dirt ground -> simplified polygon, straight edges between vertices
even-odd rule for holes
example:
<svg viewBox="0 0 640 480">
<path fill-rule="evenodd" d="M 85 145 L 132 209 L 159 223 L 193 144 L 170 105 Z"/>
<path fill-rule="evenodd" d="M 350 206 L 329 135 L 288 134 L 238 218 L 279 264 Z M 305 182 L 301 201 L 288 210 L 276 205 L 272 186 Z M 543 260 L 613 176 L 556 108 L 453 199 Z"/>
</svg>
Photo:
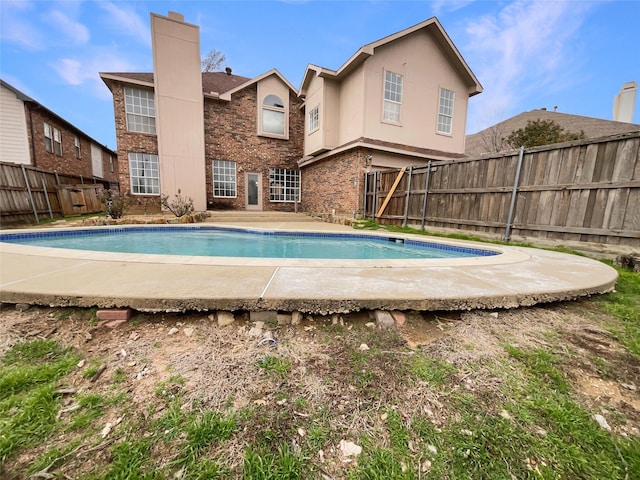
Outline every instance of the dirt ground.
<svg viewBox="0 0 640 480">
<path fill-rule="evenodd" d="M 157 394 L 158 385 L 171 385 L 171 378 L 179 376 L 185 380 L 186 402 L 197 400 L 212 409 L 228 407 L 229 399 L 233 399 L 233 408 L 238 409 L 250 404 L 275 404 L 274 386 L 255 365 L 270 350 L 292 360 L 291 379 L 304 376 L 303 389 L 298 395 L 337 410 L 356 408 L 341 366 L 349 361 L 340 344 L 346 341 L 366 344 L 380 329 L 368 312 L 332 317 L 305 317 L 300 325 L 257 325 L 249 320 L 249 314 L 236 313 L 236 322 L 220 328 L 214 314 L 135 314 L 128 322 L 112 328 L 97 321 L 93 310 L 30 307 L 22 311 L 11 305 L 3 305 L 0 314 L 0 355 L 17 342 L 48 337 L 79 351 L 84 365 L 97 361 L 107 368 L 94 382 L 79 373 L 71 375 L 74 390 L 101 393 L 112 390 L 115 371 L 124 378 L 122 386 L 142 414 L 153 404 L 162 409 L 162 401 Z M 505 311 L 440 312 L 406 312 L 406 323 L 394 326 L 400 333 L 382 347 L 394 355 L 412 354 L 405 348 L 420 349 L 457 367 L 456 382 L 466 389 L 486 392 L 499 398 L 499 380 L 492 375 L 489 364 L 505 355 L 505 342 L 523 349 L 545 347 L 563 359 L 560 367 L 575 389 L 576 400 L 594 412 L 621 412 L 624 420 L 609 422 L 618 435 L 640 435 L 640 362 L 623 348 L 602 325 L 606 318 L 595 310 L 588 300 Z M 418 409 L 445 423 L 448 415 L 436 396 L 406 388 L 397 408 L 409 416 Z M 46 444 L 15 460 L 13 467 L 28 465 L 31 457 L 47 449 Z M 345 327 L 330 339 L 322 327 L 337 322 Z M 387 389 L 397 391 L 401 386 L 389 381 L 381 386 L 381 403 Z M 381 366 L 391 378 L 392 366 Z M 471 363 L 488 368 L 466 369 Z M 115 418 L 102 418 L 100 422 L 117 422 Z M 239 447 L 237 462 L 241 461 L 242 451 Z M 312 365 L 315 376 L 307 375 Z"/>
</svg>

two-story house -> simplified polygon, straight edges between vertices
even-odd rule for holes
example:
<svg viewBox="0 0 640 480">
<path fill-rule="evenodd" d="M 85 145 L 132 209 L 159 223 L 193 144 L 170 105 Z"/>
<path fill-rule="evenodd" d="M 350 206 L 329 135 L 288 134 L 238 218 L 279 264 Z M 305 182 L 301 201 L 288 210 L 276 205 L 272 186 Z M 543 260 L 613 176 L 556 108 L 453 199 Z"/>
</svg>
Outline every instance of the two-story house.
<svg viewBox="0 0 640 480">
<path fill-rule="evenodd" d="M 300 176 L 297 162 L 303 155 L 304 116 L 296 89 L 275 69 L 253 78 L 234 75 L 228 67 L 225 72 L 200 72 L 199 28 L 184 22 L 182 15 L 170 12 L 168 17 L 151 14 L 154 73 L 100 73 L 101 77 L 113 94 L 121 190 L 159 207 L 161 195 L 179 194 L 192 198 L 196 209 L 243 209 L 293 211 L 300 191 Z"/>
<path fill-rule="evenodd" d="M 151 14 L 154 73 L 100 73 L 113 95 L 121 189 L 158 205 L 160 196 L 178 193 L 191 197 L 197 210 L 220 209 L 294 210 L 297 199 L 302 211 L 348 213 L 361 213 L 364 172 L 376 169 L 428 163 L 428 161 L 464 157 L 468 98 L 482 91 L 482 87 L 435 17 L 360 48 L 344 65 L 335 71 L 309 64 L 298 91 L 275 69 L 252 79 L 226 72 L 200 73 L 199 26 L 185 23 L 183 16 L 171 11 L 167 17 Z"/>
<path fill-rule="evenodd" d="M 43 170 L 81 177 L 89 182 L 99 181 L 107 186 L 118 181 L 117 155 L 114 151 L 98 142 L 78 128 L 21 91 L 0 79 L 0 161 L 4 162 L 29 165 Z"/>
<path fill-rule="evenodd" d="M 436 18 L 434 17 L 404 30 L 363 46 L 336 71 L 309 64 L 298 93 L 305 102 L 305 125 L 304 156 L 300 162 L 302 183 L 302 210 L 318 212 L 362 213 L 363 174 L 369 170 L 425 164 L 430 160 L 454 159 L 464 156 L 468 98 L 482 92 L 482 87 Z"/>
</svg>

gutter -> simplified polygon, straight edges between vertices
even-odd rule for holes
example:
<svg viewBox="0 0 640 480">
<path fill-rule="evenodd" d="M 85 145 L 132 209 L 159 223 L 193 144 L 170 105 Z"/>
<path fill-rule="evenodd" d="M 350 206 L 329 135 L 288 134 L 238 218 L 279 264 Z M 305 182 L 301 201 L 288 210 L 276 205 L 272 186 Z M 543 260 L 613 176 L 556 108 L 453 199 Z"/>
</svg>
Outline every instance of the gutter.
<svg viewBox="0 0 640 480">
<path fill-rule="evenodd" d="M 32 161 L 33 167 L 37 167 L 37 158 L 35 146 L 35 140 L 32 114 L 32 110 L 31 106 L 28 106 L 29 116 L 29 121 L 30 133 L 31 137 L 30 140 L 32 155 Z M 40 110 L 40 105 L 36 103 L 35 108 Z"/>
</svg>

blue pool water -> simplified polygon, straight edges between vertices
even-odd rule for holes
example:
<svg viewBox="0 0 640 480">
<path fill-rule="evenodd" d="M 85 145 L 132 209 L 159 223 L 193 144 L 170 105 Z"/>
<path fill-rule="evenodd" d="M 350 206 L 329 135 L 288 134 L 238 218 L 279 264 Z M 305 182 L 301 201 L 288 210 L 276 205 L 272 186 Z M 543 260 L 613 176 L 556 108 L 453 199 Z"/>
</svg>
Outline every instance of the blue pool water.
<svg viewBox="0 0 640 480">
<path fill-rule="evenodd" d="M 210 227 L 157 227 L 145 228 L 136 227 L 132 228 L 112 228 L 105 230 L 71 230 L 60 232 L 22 233 L 0 233 L 0 241 L 38 246 L 97 251 L 194 256 L 207 256 L 271 258 L 350 259 L 408 259 L 451 258 L 496 255 L 495 251 L 400 239 L 351 234 L 328 234 L 292 232 L 242 231 Z"/>
</svg>

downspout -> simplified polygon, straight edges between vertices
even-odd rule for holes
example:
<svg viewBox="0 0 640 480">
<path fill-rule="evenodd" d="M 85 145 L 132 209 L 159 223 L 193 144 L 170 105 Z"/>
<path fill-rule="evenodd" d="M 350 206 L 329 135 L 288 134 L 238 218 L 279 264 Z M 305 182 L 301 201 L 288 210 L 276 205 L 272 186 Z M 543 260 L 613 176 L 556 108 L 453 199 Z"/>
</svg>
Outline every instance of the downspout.
<svg viewBox="0 0 640 480">
<path fill-rule="evenodd" d="M 30 129 L 31 139 L 32 161 L 33 167 L 37 167 L 37 159 L 35 145 L 34 129 L 33 124 L 32 111 L 31 107 L 28 107 L 29 115 L 29 124 Z M 37 108 L 41 108 L 38 106 L 34 107 Z"/>
</svg>

